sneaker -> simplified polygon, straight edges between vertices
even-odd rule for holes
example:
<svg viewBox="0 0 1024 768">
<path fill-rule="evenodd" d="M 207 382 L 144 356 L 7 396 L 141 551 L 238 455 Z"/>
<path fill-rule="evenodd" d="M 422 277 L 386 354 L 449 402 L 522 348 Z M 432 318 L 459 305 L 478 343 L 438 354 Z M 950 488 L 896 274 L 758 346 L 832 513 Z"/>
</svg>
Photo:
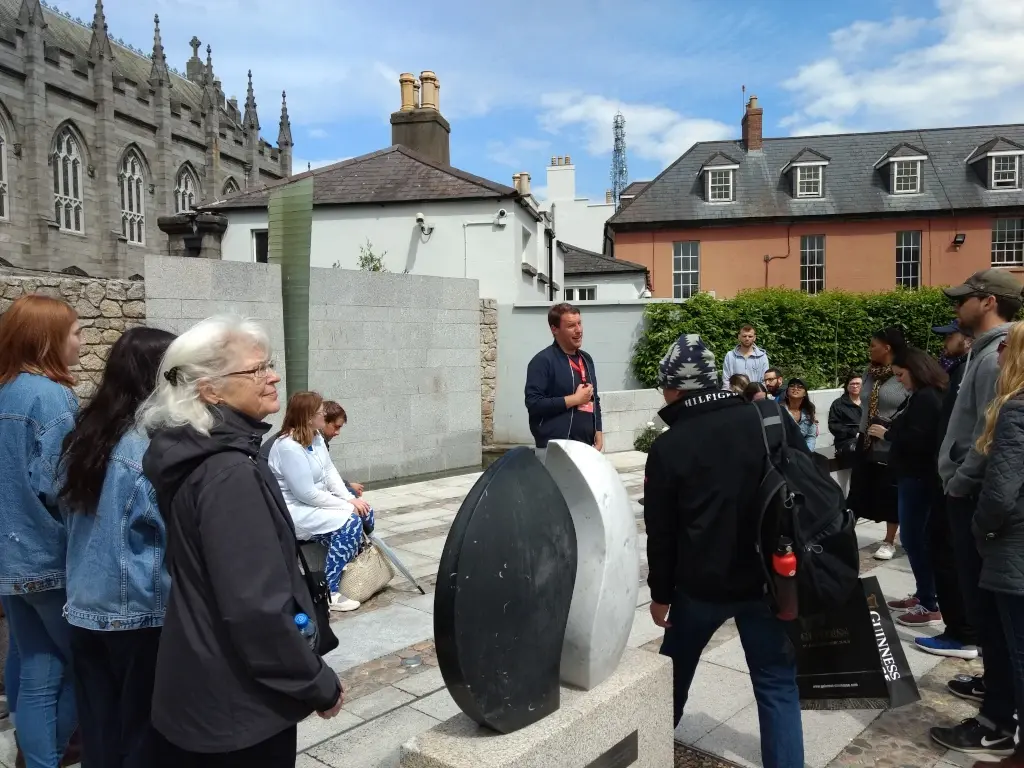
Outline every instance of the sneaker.
<svg viewBox="0 0 1024 768">
<path fill-rule="evenodd" d="M 930 611 L 924 606 L 919 604 L 900 616 L 896 617 L 895 621 L 903 626 L 919 628 L 920 627 L 936 626 L 943 623 L 942 616 L 939 611 Z"/>
<path fill-rule="evenodd" d="M 887 607 L 894 611 L 907 611 L 914 608 L 920 604 L 920 600 L 913 595 L 910 595 L 903 599 L 887 601 Z"/>
<path fill-rule="evenodd" d="M 985 684 L 982 676 L 959 675 L 947 683 L 947 689 L 957 697 L 980 704 L 983 703 L 985 694 Z"/>
<path fill-rule="evenodd" d="M 975 755 L 1010 756 L 1015 752 L 1014 734 L 990 729 L 983 725 L 977 719 L 971 718 L 954 727 L 934 727 L 930 729 L 930 736 L 937 744 L 952 750 Z"/>
<path fill-rule="evenodd" d="M 895 552 L 895 546 L 888 542 L 883 541 L 873 555 L 874 559 L 886 561 L 893 559 Z"/>
<path fill-rule="evenodd" d="M 917 648 L 922 651 L 933 655 L 972 660 L 978 658 L 979 650 L 977 646 L 964 644 L 943 634 L 933 637 L 926 637 L 916 638 L 914 642 Z"/>
<path fill-rule="evenodd" d="M 360 602 L 348 598 L 340 593 L 333 593 L 331 599 L 330 606 L 330 610 L 340 612 L 350 612 L 356 610 L 361 606 Z"/>
</svg>

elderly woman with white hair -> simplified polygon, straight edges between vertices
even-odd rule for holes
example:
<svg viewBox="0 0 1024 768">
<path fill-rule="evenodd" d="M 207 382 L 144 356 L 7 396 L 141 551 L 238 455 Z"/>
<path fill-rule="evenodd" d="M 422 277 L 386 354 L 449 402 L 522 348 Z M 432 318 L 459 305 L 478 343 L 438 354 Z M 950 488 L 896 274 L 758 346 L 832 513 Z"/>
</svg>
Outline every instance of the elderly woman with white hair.
<svg viewBox="0 0 1024 768">
<path fill-rule="evenodd" d="M 295 767 L 298 723 L 316 710 L 325 719 L 339 713 L 343 698 L 339 678 L 312 649 L 295 622 L 297 614 L 315 615 L 313 601 L 299 568 L 294 530 L 278 485 L 257 453 L 270 426 L 262 420 L 280 409 L 268 338 L 258 324 L 232 317 L 217 317 L 203 321 L 177 338 L 169 347 L 160 368 L 157 389 L 139 411 L 139 423 L 152 437 L 142 465 L 155 491 L 168 533 L 168 562 L 172 585 L 157 662 L 151 720 L 157 732 L 159 765 L 176 768 L 246 766 Z"/>
</svg>

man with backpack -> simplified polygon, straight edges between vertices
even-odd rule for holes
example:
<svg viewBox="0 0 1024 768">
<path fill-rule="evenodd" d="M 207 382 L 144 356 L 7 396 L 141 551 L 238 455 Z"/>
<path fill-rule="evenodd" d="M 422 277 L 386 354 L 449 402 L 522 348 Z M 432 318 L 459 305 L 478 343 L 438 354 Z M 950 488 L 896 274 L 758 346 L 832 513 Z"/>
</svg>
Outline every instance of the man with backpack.
<svg viewBox="0 0 1024 768">
<path fill-rule="evenodd" d="M 697 334 L 684 334 L 673 344 L 659 365 L 659 384 L 667 404 L 658 414 L 671 428 L 657 437 L 648 455 L 645 477 L 645 507 L 652 619 L 666 631 L 661 653 L 673 659 L 675 723 L 679 722 L 702 651 L 725 620 L 735 618 L 749 666 L 760 717 L 762 764 L 767 768 L 801 768 L 805 764 L 794 649 L 785 626 L 766 597 L 768 578 L 764 559 L 759 553 L 763 514 L 762 481 L 770 475 L 768 445 L 772 444 L 761 424 L 771 420 L 783 451 L 809 453 L 796 425 L 771 400 L 749 405 L 741 396 L 720 389 L 715 358 Z"/>
</svg>

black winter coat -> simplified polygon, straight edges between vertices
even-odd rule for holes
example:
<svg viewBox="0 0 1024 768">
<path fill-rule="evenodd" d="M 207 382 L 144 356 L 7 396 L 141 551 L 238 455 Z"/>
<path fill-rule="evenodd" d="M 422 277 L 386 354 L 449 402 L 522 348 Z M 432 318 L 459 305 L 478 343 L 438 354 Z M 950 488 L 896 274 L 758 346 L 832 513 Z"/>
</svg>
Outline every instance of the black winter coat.
<svg viewBox="0 0 1024 768">
<path fill-rule="evenodd" d="M 974 515 L 972 526 L 983 561 L 980 586 L 987 590 L 1024 596 L 1024 470 L 1024 398 L 1019 397 L 1006 403 L 999 413 L 979 500 Z"/>
<path fill-rule="evenodd" d="M 310 648 L 293 621 L 297 613 L 315 616 L 313 602 L 297 564 L 297 546 L 292 522 L 277 482 L 257 453 L 269 426 L 223 406 L 213 409 L 217 422 L 207 437 L 188 426 L 156 431 L 143 461 L 144 473 L 155 489 L 168 534 L 168 563 L 172 586 L 158 653 L 151 722 L 167 740 L 184 750 L 206 753 L 235 751 L 251 747 L 296 724 L 315 711 L 325 711 L 335 704 L 341 691 L 337 675 Z"/>
<path fill-rule="evenodd" d="M 663 408 L 659 414 L 670 428 L 655 439 L 646 462 L 644 516 L 646 525 L 649 572 L 648 582 L 654 603 L 671 604 L 678 589 L 694 599 L 709 602 L 728 602 L 760 599 L 764 594 L 764 575 L 757 547 L 758 493 L 766 458 L 759 409 L 731 392 L 700 391 Z M 788 445 L 793 450 L 809 452 L 794 420 L 783 417 Z"/>
<path fill-rule="evenodd" d="M 857 442 L 862 416 L 862 407 L 854 403 L 845 391 L 830 407 L 828 419 L 828 428 L 834 439 L 837 458 L 848 466 L 856 452 Z M 843 461 L 846 456 L 849 460 Z"/>
<path fill-rule="evenodd" d="M 933 387 L 927 387 L 914 392 L 894 418 L 885 438 L 892 446 L 889 457 L 889 467 L 896 478 L 910 477 L 933 480 L 937 474 L 937 455 L 943 434 L 940 430 L 941 415 L 943 406 L 943 392 Z"/>
</svg>

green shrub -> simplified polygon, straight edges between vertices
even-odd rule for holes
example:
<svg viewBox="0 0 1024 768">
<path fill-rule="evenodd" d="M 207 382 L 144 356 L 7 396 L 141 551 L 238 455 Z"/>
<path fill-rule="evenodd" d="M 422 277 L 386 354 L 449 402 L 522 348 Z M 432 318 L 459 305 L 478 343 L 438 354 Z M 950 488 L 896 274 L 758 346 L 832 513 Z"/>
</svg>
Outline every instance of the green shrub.
<svg viewBox="0 0 1024 768">
<path fill-rule="evenodd" d="M 891 325 L 903 327 L 910 343 L 938 354 L 942 340 L 930 331 L 931 326 L 948 323 L 954 316 L 953 304 L 936 287 L 868 294 L 831 291 L 810 295 L 794 290 L 772 288 L 746 291 L 729 300 L 717 300 L 703 293 L 684 303 L 650 303 L 645 310 L 645 330 L 635 348 L 632 362 L 634 374 L 646 386 L 656 386 L 658 364 L 672 342 L 682 333 L 699 333 L 716 357 L 720 372 L 724 354 L 734 348 L 739 327 L 748 323 L 757 328 L 757 344 L 767 351 L 771 365 L 782 370 L 785 376 L 800 374 L 811 388 L 839 386 L 848 371 L 862 371 L 867 365 L 867 350 L 871 333 Z"/>
<path fill-rule="evenodd" d="M 648 454 L 655 439 L 662 432 L 651 421 L 646 426 L 637 432 L 634 442 L 634 450 Z"/>
</svg>

